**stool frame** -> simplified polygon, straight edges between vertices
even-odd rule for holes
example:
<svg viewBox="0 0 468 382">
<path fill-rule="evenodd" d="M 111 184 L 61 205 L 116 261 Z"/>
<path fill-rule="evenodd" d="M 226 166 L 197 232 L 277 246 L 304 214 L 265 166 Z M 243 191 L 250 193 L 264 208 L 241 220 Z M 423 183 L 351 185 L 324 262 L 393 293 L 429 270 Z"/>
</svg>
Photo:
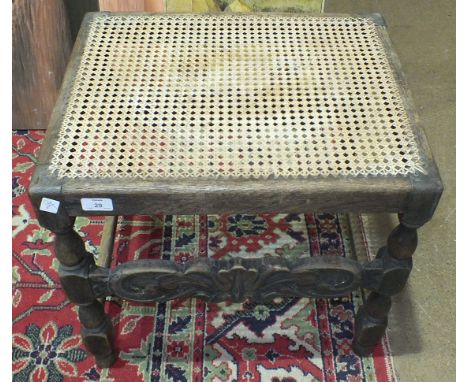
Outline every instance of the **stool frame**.
<svg viewBox="0 0 468 382">
<path fill-rule="evenodd" d="M 408 115 L 417 134 L 418 145 L 425 162 L 426 174 L 393 176 L 315 177 L 288 179 L 134 179 L 127 181 L 120 179 L 60 179 L 49 171 L 51 153 L 60 128 L 66 102 L 85 43 L 89 24 L 95 14 L 87 14 L 80 31 L 29 189 L 29 193 L 41 225 L 55 233 L 55 253 L 60 263 L 59 274 L 63 289 L 70 301 L 78 305 L 83 342 L 100 367 L 110 367 L 116 358 L 111 323 L 103 308 L 102 300 L 109 295 L 137 301 L 165 301 L 177 298 L 199 297 L 214 302 L 229 299 L 239 302 L 249 298 L 255 301 L 267 302 L 278 296 L 319 297 L 326 298 L 344 296 L 357 288 L 365 288 L 371 291 L 356 317 L 353 350 L 360 355 L 368 355 L 385 332 L 392 296 L 400 292 L 405 285 L 412 267 L 412 256 L 417 246 L 417 229 L 431 219 L 443 190 L 442 182 L 418 119 L 397 59 L 386 36 L 386 45 Z M 292 260 L 272 257 L 250 258 L 199 259 L 181 265 L 167 260 L 138 260 L 109 268 L 117 217 L 123 215 L 261 213 L 265 212 L 302 213 L 310 211 L 339 213 L 356 212 L 398 213 L 400 223 L 391 233 L 374 260 L 364 263 L 341 257 L 317 257 Z M 102 257 L 96 263 L 92 255 L 86 252 L 83 241 L 73 228 L 76 216 L 107 215 L 101 247 Z M 83 210 L 80 202 L 83 197 L 112 199 L 113 211 L 92 212 Z M 39 208 L 44 197 L 60 202 L 56 213 L 46 212 Z M 377 23 L 384 25 L 380 15 L 373 15 Z"/>
</svg>

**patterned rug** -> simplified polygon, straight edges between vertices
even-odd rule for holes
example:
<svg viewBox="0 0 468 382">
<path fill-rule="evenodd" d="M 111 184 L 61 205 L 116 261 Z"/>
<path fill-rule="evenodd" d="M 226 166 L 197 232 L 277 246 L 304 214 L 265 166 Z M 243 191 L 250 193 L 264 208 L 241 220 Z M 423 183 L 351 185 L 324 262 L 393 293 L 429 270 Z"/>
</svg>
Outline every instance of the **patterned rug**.
<svg viewBox="0 0 468 382">
<path fill-rule="evenodd" d="M 351 350 L 354 315 L 362 300 L 360 291 L 344 298 L 331 300 L 298 298 L 276 299 L 273 304 L 235 303 L 206 303 L 198 299 L 176 300 L 168 303 L 148 304 L 131 303 L 114 300 L 106 302 L 106 308 L 112 317 L 119 357 L 112 369 L 98 369 L 84 350 L 79 334 L 77 311 L 65 298 L 57 277 L 57 261 L 54 257 L 53 236 L 38 225 L 26 192 L 44 132 L 15 131 L 13 138 L 13 381 L 184 381 L 269 381 L 273 382 L 314 381 L 395 381 L 387 338 L 383 340 L 371 357 L 359 358 Z M 365 255 L 370 251 L 359 219 L 351 225 L 347 216 L 324 214 L 265 214 L 261 215 L 143 216 L 121 217 L 118 226 L 113 265 L 138 258 L 167 259 L 183 262 L 199 256 L 219 258 L 228 254 L 235 256 L 261 256 L 271 254 L 292 257 L 327 255 L 356 256 L 351 239 L 351 227 L 358 226 L 353 230 L 355 251 Z M 85 242 L 88 251 L 97 256 L 104 217 L 87 217 L 76 219 L 76 228 Z"/>
</svg>

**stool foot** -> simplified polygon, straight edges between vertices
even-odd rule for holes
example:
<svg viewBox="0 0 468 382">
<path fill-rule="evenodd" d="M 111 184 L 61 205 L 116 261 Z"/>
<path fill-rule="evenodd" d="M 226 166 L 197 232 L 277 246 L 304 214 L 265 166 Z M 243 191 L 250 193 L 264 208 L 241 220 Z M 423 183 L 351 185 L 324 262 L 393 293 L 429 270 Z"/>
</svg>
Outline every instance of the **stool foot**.
<svg viewBox="0 0 468 382">
<path fill-rule="evenodd" d="M 117 357 L 117 353 L 113 352 L 107 356 L 103 356 L 101 357 L 95 356 L 96 365 L 100 368 L 110 368 L 114 363 Z"/>
<path fill-rule="evenodd" d="M 109 318 L 105 313 L 103 308 L 103 304 L 96 300 L 88 305 L 83 305 L 79 307 L 79 317 L 82 325 L 81 330 L 81 334 L 83 342 L 88 351 L 95 357 L 97 366 L 102 368 L 106 368 L 111 366 L 115 360 L 117 355 L 113 345 L 114 337 L 113 327 Z"/>
<path fill-rule="evenodd" d="M 376 292 L 371 292 L 364 305 L 361 306 L 358 311 L 355 322 L 355 331 L 353 343 L 353 349 L 356 354 L 360 356 L 366 356 L 371 353 L 376 345 L 384 335 L 388 322 L 388 315 L 391 305 L 391 301 L 390 297 L 382 295 Z"/>
</svg>

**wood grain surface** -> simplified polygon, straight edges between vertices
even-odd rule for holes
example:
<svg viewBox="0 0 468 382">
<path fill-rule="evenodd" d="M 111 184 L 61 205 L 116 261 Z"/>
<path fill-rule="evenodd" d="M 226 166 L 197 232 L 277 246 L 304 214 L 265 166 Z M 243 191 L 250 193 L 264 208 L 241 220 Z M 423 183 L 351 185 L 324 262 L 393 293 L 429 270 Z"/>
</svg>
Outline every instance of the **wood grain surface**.
<svg viewBox="0 0 468 382">
<path fill-rule="evenodd" d="M 99 9 L 102 11 L 127 12 L 136 12 L 140 11 L 153 12 L 163 12 L 163 0 L 99 0 Z"/>
<path fill-rule="evenodd" d="M 13 129 L 46 129 L 48 124 L 50 115 L 55 103 L 71 50 L 72 43 L 69 24 L 65 7 L 63 0 L 13 0 L 12 37 L 13 52 L 12 56 L 13 76 Z"/>
</svg>

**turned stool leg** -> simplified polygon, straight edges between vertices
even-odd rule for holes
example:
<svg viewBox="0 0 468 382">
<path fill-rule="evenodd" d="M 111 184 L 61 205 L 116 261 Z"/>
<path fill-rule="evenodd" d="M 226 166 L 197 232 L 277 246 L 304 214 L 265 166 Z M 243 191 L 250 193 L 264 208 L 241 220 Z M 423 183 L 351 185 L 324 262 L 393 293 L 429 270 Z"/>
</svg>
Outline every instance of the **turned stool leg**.
<svg viewBox="0 0 468 382">
<path fill-rule="evenodd" d="M 362 356 L 369 355 L 385 333 L 388 321 L 388 316 L 391 306 L 391 296 L 399 292 L 405 285 L 411 269 L 411 258 L 417 246 L 417 235 L 416 228 L 405 226 L 400 218 L 400 223 L 391 233 L 387 241 L 387 245 L 380 249 L 375 261 L 383 264 L 383 274 L 378 288 L 370 293 L 365 302 L 359 309 L 356 317 L 355 326 L 355 331 L 353 343 L 353 349 L 355 353 Z"/>
<path fill-rule="evenodd" d="M 73 229 L 74 218 L 61 211 L 55 216 L 46 212 L 38 211 L 38 219 L 41 224 L 56 234 L 55 242 L 56 256 L 60 263 L 59 274 L 62 286 L 69 300 L 79 306 L 79 318 L 82 326 L 81 331 L 83 342 L 89 352 L 95 356 L 97 367 L 110 367 L 116 358 L 116 354 L 113 345 L 113 331 L 111 321 L 104 312 L 103 304 L 96 300 L 95 295 L 89 281 L 89 273 L 90 267 L 94 266 L 94 260 L 91 254 L 87 253 L 82 239 Z"/>
</svg>

